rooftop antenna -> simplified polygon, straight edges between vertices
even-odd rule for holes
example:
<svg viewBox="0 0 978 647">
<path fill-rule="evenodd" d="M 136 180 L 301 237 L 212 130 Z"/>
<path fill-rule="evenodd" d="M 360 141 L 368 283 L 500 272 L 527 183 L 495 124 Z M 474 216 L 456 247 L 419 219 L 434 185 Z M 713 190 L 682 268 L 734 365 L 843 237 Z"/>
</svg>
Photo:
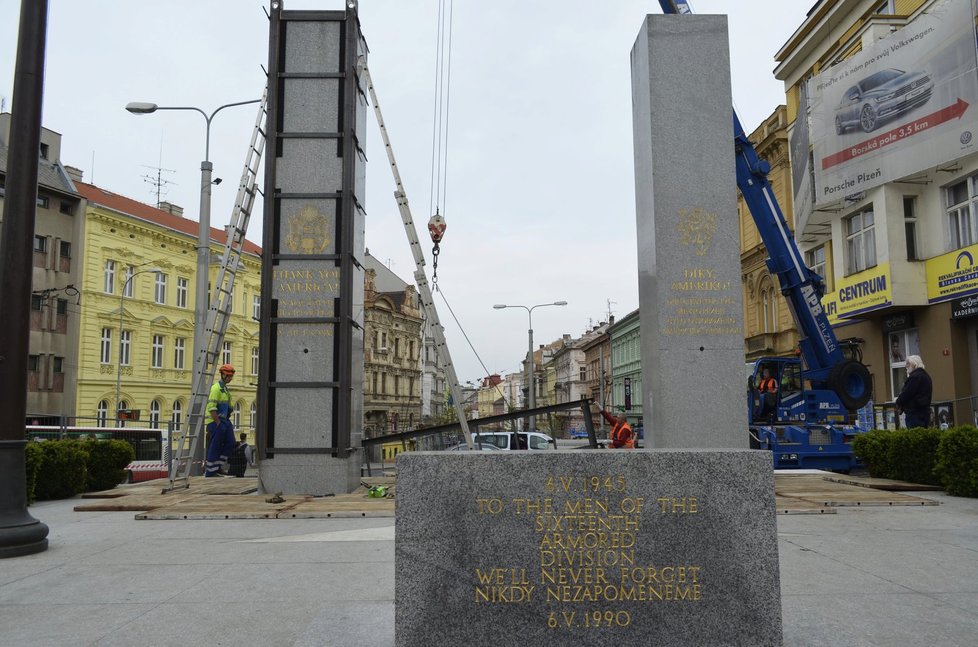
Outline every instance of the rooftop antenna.
<svg viewBox="0 0 978 647">
<path fill-rule="evenodd" d="M 153 186 L 156 199 L 156 207 L 159 208 L 161 203 L 161 198 L 166 196 L 167 191 L 163 190 L 169 185 L 174 183 L 171 181 L 163 178 L 162 174 L 164 171 L 170 173 L 175 173 L 175 170 L 163 168 L 162 164 L 163 136 L 161 131 L 159 161 L 157 166 L 153 166 L 143 165 L 143 167 L 156 170 L 155 176 L 151 174 L 142 175 L 143 180 Z"/>
<path fill-rule="evenodd" d="M 618 303 L 613 301 L 609 298 L 608 300 L 607 298 L 607 320 L 610 321 L 611 316 L 612 318 L 613 312 L 612 305 L 616 304 Z"/>
</svg>

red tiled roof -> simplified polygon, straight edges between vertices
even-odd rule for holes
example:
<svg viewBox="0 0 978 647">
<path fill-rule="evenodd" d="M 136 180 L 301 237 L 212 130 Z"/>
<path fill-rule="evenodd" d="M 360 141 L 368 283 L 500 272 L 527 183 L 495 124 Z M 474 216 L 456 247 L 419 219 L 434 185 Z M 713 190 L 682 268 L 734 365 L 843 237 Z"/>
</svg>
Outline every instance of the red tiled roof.
<svg viewBox="0 0 978 647">
<path fill-rule="evenodd" d="M 78 191 L 89 203 L 94 203 L 127 215 L 154 223 L 163 227 L 190 235 L 196 238 L 198 234 L 198 222 L 174 215 L 154 207 L 108 191 L 96 186 L 82 182 L 76 181 L 75 184 Z M 221 244 L 226 244 L 227 236 L 224 230 L 210 227 L 210 239 Z M 244 252 L 261 256 L 262 250 L 258 245 L 246 239 L 243 247 Z"/>
</svg>

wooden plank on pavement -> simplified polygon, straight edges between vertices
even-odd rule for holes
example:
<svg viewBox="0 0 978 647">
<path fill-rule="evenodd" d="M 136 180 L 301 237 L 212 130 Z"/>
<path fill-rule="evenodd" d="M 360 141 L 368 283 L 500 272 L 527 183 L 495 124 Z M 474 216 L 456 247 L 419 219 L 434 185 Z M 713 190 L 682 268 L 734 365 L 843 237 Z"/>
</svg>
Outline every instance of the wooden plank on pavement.
<svg viewBox="0 0 978 647">
<path fill-rule="evenodd" d="M 828 475 L 824 477 L 826 480 L 844 484 L 890 491 L 943 491 L 942 486 L 915 483 L 890 479 L 876 478 L 867 476 L 839 475 Z"/>
</svg>

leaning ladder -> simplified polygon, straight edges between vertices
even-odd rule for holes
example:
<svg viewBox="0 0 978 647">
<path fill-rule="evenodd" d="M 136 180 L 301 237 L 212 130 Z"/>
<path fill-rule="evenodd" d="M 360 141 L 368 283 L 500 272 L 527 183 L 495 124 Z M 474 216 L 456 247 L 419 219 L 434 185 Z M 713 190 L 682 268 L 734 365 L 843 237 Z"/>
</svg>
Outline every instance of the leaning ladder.
<svg viewBox="0 0 978 647">
<path fill-rule="evenodd" d="M 434 335 L 437 352 L 444 363 L 455 409 L 467 446 L 472 450 L 473 444 L 468 422 L 464 414 L 464 406 L 460 387 L 447 345 L 443 328 L 434 305 L 432 293 L 424 270 L 425 260 L 401 178 L 370 74 L 363 57 L 358 62 L 359 71 L 367 87 L 394 177 L 396 188 L 394 193 L 416 265 L 415 278 L 424 310 Z"/>
<path fill-rule="evenodd" d="M 235 278 L 240 268 L 240 259 L 251 213 L 257 192 L 258 171 L 266 140 L 265 132 L 267 97 L 267 87 L 261 101 L 230 222 L 226 229 L 227 239 L 206 319 L 205 334 L 206 343 L 201 360 L 194 363 L 196 369 L 189 411 L 187 432 L 180 435 L 177 451 L 172 463 L 168 491 L 181 487 L 188 488 L 193 464 L 207 421 L 206 406 L 215 368 L 222 351 L 224 338 L 232 307 L 232 296 Z"/>
</svg>

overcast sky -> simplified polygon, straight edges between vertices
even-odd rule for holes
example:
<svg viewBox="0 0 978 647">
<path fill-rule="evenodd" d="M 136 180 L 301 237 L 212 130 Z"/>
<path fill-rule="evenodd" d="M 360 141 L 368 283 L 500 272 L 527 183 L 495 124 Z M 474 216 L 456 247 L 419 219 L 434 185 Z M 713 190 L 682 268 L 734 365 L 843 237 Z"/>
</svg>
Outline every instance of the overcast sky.
<svg viewBox="0 0 978 647">
<path fill-rule="evenodd" d="M 629 53 L 646 13 L 661 13 L 656 0 L 457 0 L 453 9 L 446 197 L 440 207 L 449 225 L 439 258 L 438 285 L 490 373 L 517 372 L 526 353 L 528 320 L 524 310 L 492 310 L 495 303 L 532 305 L 566 299 L 568 307 L 538 308 L 533 314 L 534 340 L 539 345 L 566 333 L 577 337 L 612 313 L 619 319 L 638 307 Z M 267 64 L 267 2 L 247 0 L 50 0 L 43 121 L 46 128 L 62 133 L 62 162 L 82 169 L 86 179 L 108 190 L 155 205 L 156 167 L 162 167 L 162 199 L 181 205 L 194 220 L 198 211 L 200 162 L 204 155 L 204 119 L 198 113 L 171 111 L 136 117 L 123 109 L 130 100 L 199 107 L 209 113 L 222 104 L 260 97 L 265 82 L 262 66 Z M 438 0 L 360 0 L 360 20 L 370 50 L 369 65 L 416 222 L 422 227 L 431 214 L 432 130 Z M 696 13 L 732 13 L 729 17 L 734 104 L 748 133 L 784 101 L 784 85 L 773 78 L 774 55 L 802 22 L 815 0 L 694 0 Z M 393 196 L 393 183 L 372 111 L 368 122 L 367 247 L 408 283 L 415 269 Z M 212 226 L 228 222 L 256 114 L 253 105 L 222 110 L 214 119 L 210 138 L 214 175 L 226 180 L 213 191 Z M 10 111 L 20 1 L 0 0 L 0 95 Z M 486 374 L 442 299 L 435 297 L 460 381 L 477 380 Z M 342 0 L 285 0 L 285 9 L 341 10 Z M 249 238 L 261 243 L 261 203 L 252 216 Z"/>
</svg>

